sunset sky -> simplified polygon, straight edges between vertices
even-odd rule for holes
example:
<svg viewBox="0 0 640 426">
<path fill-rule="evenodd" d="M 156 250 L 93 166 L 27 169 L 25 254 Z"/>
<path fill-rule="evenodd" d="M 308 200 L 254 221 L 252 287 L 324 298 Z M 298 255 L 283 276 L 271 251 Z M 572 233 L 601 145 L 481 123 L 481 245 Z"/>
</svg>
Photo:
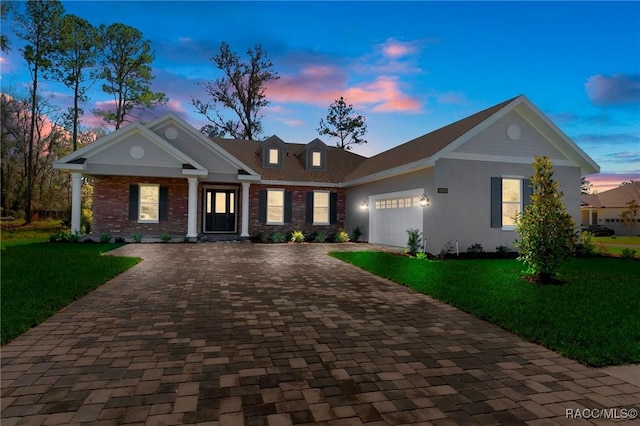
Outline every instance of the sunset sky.
<svg viewBox="0 0 640 426">
<path fill-rule="evenodd" d="M 171 109 L 197 128 L 207 123 L 191 106 L 192 97 L 207 100 L 199 83 L 219 76 L 210 60 L 223 40 L 239 53 L 258 43 L 267 50 L 281 79 L 268 86 L 267 95 L 272 104 L 263 111 L 265 136 L 275 134 L 287 142 L 305 143 L 317 137 L 318 123 L 334 100 L 342 96 L 367 118 L 369 143 L 353 150 L 367 157 L 429 132 L 478 111 L 523 93 L 601 166 L 601 174 L 587 177 L 599 192 L 626 179 L 640 180 L 640 2 L 274 2 L 64 1 L 65 12 L 83 17 L 95 26 L 120 22 L 141 30 L 155 51 L 153 90 L 166 93 L 170 103 L 154 112 L 154 117 Z M 0 58 L 2 90 L 24 90 L 30 78 L 20 53 L 21 43 L 12 32 L 12 19 L 2 24 L 2 33 L 9 35 L 13 49 Z M 72 101 L 64 86 L 46 82 L 43 87 L 61 105 Z M 95 86 L 86 112 L 111 100 Z M 88 112 L 83 124 L 96 125 L 100 122 Z M 20 11 L 25 5 L 16 3 Z"/>
</svg>

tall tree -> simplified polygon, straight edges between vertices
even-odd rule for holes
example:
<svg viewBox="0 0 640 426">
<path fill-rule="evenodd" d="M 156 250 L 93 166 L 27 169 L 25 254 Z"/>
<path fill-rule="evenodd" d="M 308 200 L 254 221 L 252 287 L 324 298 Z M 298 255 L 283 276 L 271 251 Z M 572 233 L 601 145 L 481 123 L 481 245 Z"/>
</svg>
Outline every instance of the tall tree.
<svg viewBox="0 0 640 426">
<path fill-rule="evenodd" d="M 99 30 L 101 42 L 101 69 L 100 77 L 106 81 L 101 88 L 104 92 L 114 96 L 114 109 L 94 111 L 98 115 L 103 117 L 104 121 L 118 129 L 136 109 L 151 109 L 168 101 L 164 93 L 151 91 L 150 86 L 153 79 L 151 68 L 155 55 L 148 40 L 144 40 L 141 32 L 135 28 L 119 23 L 106 27 L 102 25 Z"/>
<path fill-rule="evenodd" d="M 88 101 L 87 92 L 97 77 L 96 70 L 96 63 L 98 56 L 98 43 L 99 39 L 97 30 L 87 21 L 74 15 L 66 15 L 61 22 L 61 38 L 58 47 L 53 56 L 53 65 L 51 74 L 55 80 L 59 81 L 73 91 L 73 105 L 65 116 L 66 120 L 70 125 L 72 134 L 73 151 L 78 149 L 78 135 L 79 119 L 83 112 L 79 104 Z"/>
<path fill-rule="evenodd" d="M 553 167 L 549 158 L 536 156 L 533 164 L 534 172 L 531 181 L 533 192 L 530 203 L 523 212 L 516 217 L 516 232 L 520 235 L 515 244 L 520 250 L 519 259 L 527 265 L 529 271 L 537 282 L 548 283 L 553 280 L 562 262 L 572 254 L 576 241 L 576 227 L 572 217 L 568 213 L 562 200 L 563 194 L 559 189 L 559 183 L 553 180 Z"/>
<path fill-rule="evenodd" d="M 326 121 L 322 119 L 317 130 L 320 135 L 327 135 L 340 139 L 336 146 L 349 151 L 354 145 L 364 144 L 368 142 L 363 138 L 367 131 L 366 122 L 366 118 L 359 114 L 354 113 L 352 104 L 347 104 L 343 96 L 330 105 Z"/>
<path fill-rule="evenodd" d="M 9 16 L 12 8 L 12 4 L 7 2 L 2 2 L 4 3 L 0 3 L 0 26 L 5 26 L 6 24 L 4 23 L 5 19 Z M 0 34 L 0 50 L 7 53 L 10 49 L 10 45 L 9 40 L 6 34 Z"/>
<path fill-rule="evenodd" d="M 631 237 L 633 234 L 633 232 L 637 224 L 637 217 L 640 210 L 640 207 L 635 200 L 636 199 L 632 199 L 626 202 L 627 207 L 620 215 L 622 226 L 629 229 L 630 235 Z"/>
<path fill-rule="evenodd" d="M 263 131 L 260 110 L 269 105 L 266 95 L 266 85 L 271 81 L 279 79 L 277 72 L 272 70 L 273 64 L 269 58 L 267 53 L 259 44 L 247 50 L 248 62 L 242 61 L 238 54 L 232 51 L 228 43 L 222 42 L 220 46 L 219 53 L 210 58 L 224 75 L 214 81 L 207 82 L 200 84 L 211 98 L 208 102 L 192 98 L 192 103 L 198 112 L 206 117 L 216 128 L 215 132 L 209 127 L 200 131 L 209 134 L 223 135 L 228 134 L 233 138 L 255 140 Z M 231 110 L 237 118 L 225 118 L 221 109 Z"/>
<path fill-rule="evenodd" d="M 46 1 L 29 0 L 26 4 L 24 15 L 18 15 L 17 20 L 19 24 L 17 35 L 27 43 L 21 51 L 31 74 L 31 105 L 30 132 L 28 144 L 27 167 L 27 180 L 25 214 L 26 223 L 30 223 L 32 214 L 33 166 L 33 150 L 36 127 L 37 113 L 36 115 L 38 86 L 42 72 L 50 68 L 52 64 L 51 57 L 58 45 L 60 33 L 60 23 L 65 10 L 60 1 L 55 0 Z"/>
<path fill-rule="evenodd" d="M 591 182 L 587 180 L 585 176 L 582 176 L 581 179 L 580 183 L 581 185 L 581 194 L 589 194 L 592 186 Z"/>
</svg>

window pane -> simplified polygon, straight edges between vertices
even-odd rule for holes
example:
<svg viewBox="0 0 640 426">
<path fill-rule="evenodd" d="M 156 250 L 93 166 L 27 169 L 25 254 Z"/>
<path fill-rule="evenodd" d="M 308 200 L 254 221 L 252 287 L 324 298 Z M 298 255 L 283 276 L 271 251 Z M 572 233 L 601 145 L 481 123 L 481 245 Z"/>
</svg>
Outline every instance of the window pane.
<svg viewBox="0 0 640 426">
<path fill-rule="evenodd" d="M 314 198 L 313 221 L 315 223 L 329 223 L 329 192 L 314 192 Z"/>
<path fill-rule="evenodd" d="M 267 210 L 267 222 L 272 223 L 282 223 L 283 221 L 283 207 L 279 207 L 269 206 Z"/>
<path fill-rule="evenodd" d="M 502 198 L 503 202 L 520 202 L 521 198 L 521 179 L 503 179 L 502 184 Z"/>
<path fill-rule="evenodd" d="M 267 190 L 267 223 L 284 223 L 284 190 Z"/>
<path fill-rule="evenodd" d="M 502 226 L 515 226 L 515 216 L 519 213 L 520 207 L 520 203 L 504 203 L 502 210 Z"/>
<path fill-rule="evenodd" d="M 235 214 L 234 208 L 235 210 L 235 194 L 236 193 L 233 192 L 229 193 L 229 213 L 233 214 L 234 212 Z"/>
<path fill-rule="evenodd" d="M 143 221 L 159 221 L 159 185 L 139 185 L 139 215 L 138 220 Z"/>
<path fill-rule="evenodd" d="M 268 193 L 267 202 L 268 206 L 283 206 L 284 202 L 283 203 L 284 195 L 284 191 L 278 190 L 269 190 Z"/>
<path fill-rule="evenodd" d="M 210 214 L 212 211 L 212 203 L 211 192 L 207 191 L 206 198 L 206 213 Z"/>
<path fill-rule="evenodd" d="M 215 213 L 226 213 L 226 193 L 222 192 L 216 192 L 215 197 Z"/>
<path fill-rule="evenodd" d="M 270 148 L 269 151 L 269 164 L 278 164 L 279 162 L 279 150 L 274 148 Z"/>
<path fill-rule="evenodd" d="M 321 165 L 321 152 L 314 151 L 313 153 L 312 151 L 312 166 L 315 167 L 320 167 Z"/>
</svg>

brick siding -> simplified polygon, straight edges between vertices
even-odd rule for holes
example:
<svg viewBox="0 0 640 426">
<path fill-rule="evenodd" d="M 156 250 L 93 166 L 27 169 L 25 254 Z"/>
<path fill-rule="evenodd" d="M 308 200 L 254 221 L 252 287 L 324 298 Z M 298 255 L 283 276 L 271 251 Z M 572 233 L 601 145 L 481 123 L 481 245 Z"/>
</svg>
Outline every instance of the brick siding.
<svg viewBox="0 0 640 426">
<path fill-rule="evenodd" d="M 130 237 L 134 234 L 140 233 L 147 237 L 157 237 L 163 234 L 186 235 L 187 231 L 188 203 L 188 179 L 172 178 L 161 178 L 118 176 L 105 176 L 94 179 L 93 214 L 93 233 L 97 235 L 104 233 L 108 233 L 115 236 Z M 129 219 L 129 186 L 133 184 L 156 184 L 168 187 L 168 220 L 157 223 L 141 223 Z"/>
</svg>

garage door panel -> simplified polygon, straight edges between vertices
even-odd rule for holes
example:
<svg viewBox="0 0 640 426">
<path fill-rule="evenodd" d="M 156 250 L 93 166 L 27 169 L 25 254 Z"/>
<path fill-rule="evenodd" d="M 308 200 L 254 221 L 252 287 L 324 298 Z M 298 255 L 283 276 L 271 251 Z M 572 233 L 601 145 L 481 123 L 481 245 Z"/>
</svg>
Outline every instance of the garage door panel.
<svg viewBox="0 0 640 426">
<path fill-rule="evenodd" d="M 419 205 L 419 194 L 411 194 L 399 197 L 388 197 L 380 196 L 372 202 L 370 214 L 371 214 L 371 231 L 370 242 L 402 247 L 406 246 L 408 236 L 406 231 L 409 229 L 417 229 L 422 232 L 423 222 L 423 210 Z"/>
</svg>

